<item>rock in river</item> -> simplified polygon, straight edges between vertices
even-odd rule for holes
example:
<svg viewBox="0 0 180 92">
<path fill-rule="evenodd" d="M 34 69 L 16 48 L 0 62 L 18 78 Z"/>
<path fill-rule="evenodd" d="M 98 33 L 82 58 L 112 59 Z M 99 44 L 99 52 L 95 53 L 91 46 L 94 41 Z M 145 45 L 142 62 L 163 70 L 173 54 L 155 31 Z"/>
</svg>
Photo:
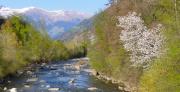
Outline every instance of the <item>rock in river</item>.
<svg viewBox="0 0 180 92">
<path fill-rule="evenodd" d="M 24 85 L 25 88 L 30 88 L 30 85 Z"/>
<path fill-rule="evenodd" d="M 67 83 L 71 84 L 75 83 L 75 79 L 72 79 Z"/>
<path fill-rule="evenodd" d="M 57 88 L 49 88 L 48 91 L 53 92 L 59 91 L 61 89 Z"/>
<path fill-rule="evenodd" d="M 3 91 L 4 89 L 4 91 L 7 90 L 7 87 L 4 87 Z"/>
<path fill-rule="evenodd" d="M 29 75 L 33 75 L 34 73 L 31 71 L 30 71 L 25 72 Z"/>
<path fill-rule="evenodd" d="M 8 90 L 10 91 L 8 92 L 17 92 L 17 88 L 12 88 Z"/>
<path fill-rule="evenodd" d="M 35 82 L 39 79 L 37 78 L 32 78 L 30 79 L 29 79 L 25 82 Z"/>
<path fill-rule="evenodd" d="M 91 87 L 87 89 L 90 91 L 94 91 L 98 89 L 95 87 Z"/>
</svg>

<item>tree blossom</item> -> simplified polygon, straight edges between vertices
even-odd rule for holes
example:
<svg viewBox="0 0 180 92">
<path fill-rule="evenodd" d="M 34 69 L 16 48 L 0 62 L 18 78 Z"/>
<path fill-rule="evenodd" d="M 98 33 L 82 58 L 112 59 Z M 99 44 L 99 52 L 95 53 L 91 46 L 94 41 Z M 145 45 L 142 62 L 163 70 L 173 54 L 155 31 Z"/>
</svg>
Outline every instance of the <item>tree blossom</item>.
<svg viewBox="0 0 180 92">
<path fill-rule="evenodd" d="M 149 29 L 144 25 L 144 21 L 141 18 L 139 14 L 138 16 L 136 12 L 132 12 L 125 16 L 119 16 L 118 19 L 119 22 L 118 27 L 124 28 L 123 29 L 120 35 L 120 40 L 123 41 L 125 49 L 130 52 L 131 52 L 130 58 L 132 63 L 137 66 L 137 65 L 141 65 L 148 64 L 153 58 L 157 58 L 161 53 L 161 49 L 163 44 L 164 38 L 161 31 L 163 28 L 161 24 L 159 24 L 150 29 Z"/>
</svg>

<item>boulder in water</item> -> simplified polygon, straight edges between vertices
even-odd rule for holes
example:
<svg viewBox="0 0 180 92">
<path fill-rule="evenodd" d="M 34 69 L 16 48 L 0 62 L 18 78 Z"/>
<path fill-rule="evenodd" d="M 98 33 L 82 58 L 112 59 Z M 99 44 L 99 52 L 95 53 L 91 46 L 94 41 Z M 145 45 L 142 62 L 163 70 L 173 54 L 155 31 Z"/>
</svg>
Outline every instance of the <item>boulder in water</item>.
<svg viewBox="0 0 180 92">
<path fill-rule="evenodd" d="M 87 89 L 90 91 L 94 91 L 98 89 L 95 87 L 91 87 Z"/>
<path fill-rule="evenodd" d="M 39 79 L 37 78 L 32 78 L 30 79 L 29 79 L 25 82 L 35 82 Z"/>
<path fill-rule="evenodd" d="M 67 83 L 71 84 L 75 83 L 75 79 L 72 79 Z"/>
<path fill-rule="evenodd" d="M 42 67 L 46 66 L 47 64 L 46 63 L 42 63 L 41 66 Z"/>
<path fill-rule="evenodd" d="M 3 89 L 4 91 L 7 90 L 7 87 L 4 87 Z"/>
<path fill-rule="evenodd" d="M 8 90 L 10 91 L 8 92 L 17 92 L 17 88 L 12 88 Z"/>
<path fill-rule="evenodd" d="M 33 73 L 34 72 L 30 71 L 25 72 L 29 75 L 33 75 Z"/>
<path fill-rule="evenodd" d="M 53 92 L 59 91 L 61 89 L 57 88 L 49 88 L 48 91 Z"/>
<path fill-rule="evenodd" d="M 11 83 L 10 79 L 8 82 L 9 83 Z"/>
<path fill-rule="evenodd" d="M 74 66 L 76 70 L 80 70 L 81 68 L 81 66 L 80 65 L 76 65 Z"/>
<path fill-rule="evenodd" d="M 24 85 L 25 88 L 30 88 L 30 85 Z"/>
</svg>

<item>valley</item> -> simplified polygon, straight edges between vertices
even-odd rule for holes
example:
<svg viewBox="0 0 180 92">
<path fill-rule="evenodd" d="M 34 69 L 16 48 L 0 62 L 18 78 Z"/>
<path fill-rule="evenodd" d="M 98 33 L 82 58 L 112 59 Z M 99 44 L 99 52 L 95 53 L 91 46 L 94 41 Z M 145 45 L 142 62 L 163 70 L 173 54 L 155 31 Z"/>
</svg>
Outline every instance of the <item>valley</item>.
<svg viewBox="0 0 180 92">
<path fill-rule="evenodd" d="M 11 92 L 179 92 L 180 90 L 180 56 L 180 1 L 176 0 L 105 0 L 106 2 L 102 3 L 98 0 L 98 1 L 82 1 L 76 4 L 85 3 L 88 5 L 78 8 L 78 10 L 82 10 L 86 13 L 74 11 L 56 10 L 55 11 L 46 7 L 46 9 L 36 7 L 16 8 L 0 7 L 0 87 L 0 91 Z M 92 14 L 87 13 L 90 8 L 91 10 L 95 7 L 88 6 L 90 2 L 93 5 L 99 4 L 93 2 L 99 2 L 102 9 L 94 11 Z M 70 7 L 74 7 L 75 3 L 63 1 Z M 59 6 L 59 4 L 53 4 Z"/>
</svg>

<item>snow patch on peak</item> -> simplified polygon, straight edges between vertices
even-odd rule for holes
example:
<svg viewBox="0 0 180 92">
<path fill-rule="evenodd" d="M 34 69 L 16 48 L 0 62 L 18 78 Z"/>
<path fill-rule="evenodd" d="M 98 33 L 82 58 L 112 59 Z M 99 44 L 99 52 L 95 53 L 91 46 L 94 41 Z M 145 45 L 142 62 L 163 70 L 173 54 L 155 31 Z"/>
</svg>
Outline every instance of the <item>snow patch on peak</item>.
<svg viewBox="0 0 180 92">
<path fill-rule="evenodd" d="M 91 14 L 85 13 L 74 11 L 67 11 L 63 10 L 49 11 L 41 8 L 37 8 L 32 6 L 30 7 L 28 7 L 20 9 L 13 9 L 6 7 L 0 7 L 0 16 L 6 17 L 11 16 L 15 14 L 32 15 L 30 16 L 36 15 L 41 16 L 39 17 L 43 16 L 48 19 L 52 19 L 52 21 L 61 20 L 65 21 L 69 21 L 75 19 L 75 18 L 82 19 L 82 20 L 90 18 L 93 15 Z"/>
<path fill-rule="evenodd" d="M 30 10 L 37 9 L 34 7 L 25 7 L 27 8 L 17 9 L 11 9 L 19 13 L 24 13 Z"/>
</svg>

